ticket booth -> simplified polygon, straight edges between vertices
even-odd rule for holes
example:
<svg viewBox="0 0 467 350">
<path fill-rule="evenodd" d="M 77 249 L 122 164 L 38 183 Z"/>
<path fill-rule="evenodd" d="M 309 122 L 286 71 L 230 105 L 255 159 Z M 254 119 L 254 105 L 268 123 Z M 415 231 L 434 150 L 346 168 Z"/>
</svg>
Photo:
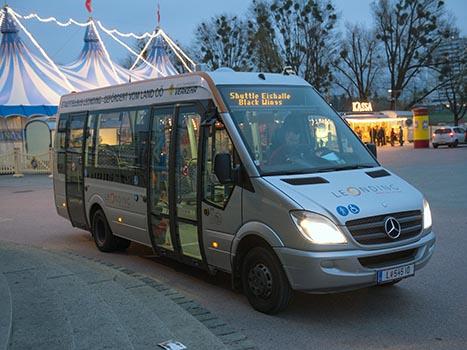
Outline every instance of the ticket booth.
<svg viewBox="0 0 467 350">
<path fill-rule="evenodd" d="M 343 115 L 343 117 L 354 131 L 364 143 L 377 143 L 374 134 L 382 128 L 384 133 L 383 145 L 390 143 L 390 138 L 391 130 L 393 129 L 397 136 L 399 132 L 399 127 L 402 127 L 404 134 L 404 141 L 407 141 L 407 117 L 388 117 L 387 115 L 380 113 L 358 113 L 352 114 Z"/>
</svg>

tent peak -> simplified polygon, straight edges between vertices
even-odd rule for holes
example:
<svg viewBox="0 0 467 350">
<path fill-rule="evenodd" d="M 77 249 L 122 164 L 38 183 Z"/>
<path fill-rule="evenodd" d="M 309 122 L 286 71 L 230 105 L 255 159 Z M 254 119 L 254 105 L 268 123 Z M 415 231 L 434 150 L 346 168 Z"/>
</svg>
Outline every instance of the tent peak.
<svg viewBox="0 0 467 350">
<path fill-rule="evenodd" d="M 14 34 L 19 32 L 19 30 L 16 25 L 14 18 L 13 18 L 8 10 L 8 6 L 4 6 L 2 9 L 4 15 L 0 30 L 2 34 Z"/>
<path fill-rule="evenodd" d="M 99 38 L 95 30 L 95 26 L 93 25 L 88 25 L 85 32 L 84 39 L 85 42 L 99 42 Z M 94 21 L 91 16 L 89 19 L 89 21 L 94 22 Z"/>
</svg>

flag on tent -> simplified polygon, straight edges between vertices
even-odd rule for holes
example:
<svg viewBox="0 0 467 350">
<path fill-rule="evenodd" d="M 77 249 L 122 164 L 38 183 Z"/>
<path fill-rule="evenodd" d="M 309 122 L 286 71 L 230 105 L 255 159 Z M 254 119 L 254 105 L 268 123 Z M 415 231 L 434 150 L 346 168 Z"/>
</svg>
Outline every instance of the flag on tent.
<svg viewBox="0 0 467 350">
<path fill-rule="evenodd" d="M 160 24 L 160 3 L 158 3 L 157 12 L 157 21 L 159 27 Z"/>
<path fill-rule="evenodd" d="M 92 0 L 86 0 L 85 5 L 86 8 L 89 13 L 92 13 Z"/>
</svg>

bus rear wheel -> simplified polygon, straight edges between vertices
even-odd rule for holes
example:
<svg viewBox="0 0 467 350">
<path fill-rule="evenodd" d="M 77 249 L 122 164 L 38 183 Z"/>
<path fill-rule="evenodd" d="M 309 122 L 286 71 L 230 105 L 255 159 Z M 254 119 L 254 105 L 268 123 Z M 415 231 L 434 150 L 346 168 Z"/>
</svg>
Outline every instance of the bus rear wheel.
<svg viewBox="0 0 467 350">
<path fill-rule="evenodd" d="M 270 249 L 263 247 L 255 247 L 248 252 L 245 257 L 242 266 L 242 283 L 244 292 L 253 308 L 263 313 L 270 314 L 275 314 L 286 308 L 290 301 L 292 295 L 292 291 L 287 278 L 278 259 Z"/>
<path fill-rule="evenodd" d="M 92 234 L 96 245 L 99 250 L 103 252 L 112 252 L 118 250 L 126 250 L 129 246 L 131 242 L 128 240 L 118 237 L 113 234 L 105 216 L 105 215 L 101 209 L 99 209 L 93 214 L 92 221 Z"/>
</svg>

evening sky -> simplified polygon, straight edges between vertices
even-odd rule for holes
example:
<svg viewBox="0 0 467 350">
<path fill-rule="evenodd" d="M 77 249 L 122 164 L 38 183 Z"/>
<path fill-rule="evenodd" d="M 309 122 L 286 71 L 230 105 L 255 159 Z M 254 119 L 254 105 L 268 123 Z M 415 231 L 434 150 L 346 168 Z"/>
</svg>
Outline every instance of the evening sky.
<svg viewBox="0 0 467 350">
<path fill-rule="evenodd" d="M 161 16 L 161 26 L 172 38 L 184 45 L 190 45 L 193 40 L 195 27 L 201 22 L 214 15 L 222 13 L 242 15 L 246 15 L 252 0 L 234 0 L 230 1 L 218 0 L 160 0 Z M 107 28 L 116 28 L 123 32 L 130 32 L 141 33 L 152 30 L 156 24 L 156 18 L 157 0 L 93 0 L 93 17 L 100 20 Z M 23 20 L 23 24 L 29 29 L 52 58 L 58 63 L 62 64 L 70 62 L 77 57 L 82 46 L 82 39 L 85 29 L 75 26 L 63 28 L 53 24 L 43 24 L 35 20 Z M 6 3 L 17 12 L 23 15 L 31 13 L 36 13 L 43 17 L 53 16 L 62 21 L 71 17 L 79 21 L 86 21 L 88 14 L 84 7 L 85 0 L 11 0 Z M 340 28 L 343 29 L 346 22 L 359 22 L 369 26 L 372 20 L 370 6 L 371 0 L 333 0 L 341 18 Z M 463 36 L 467 34 L 467 21 L 460 16 L 467 13 L 467 0 L 446 0 L 446 7 L 454 16 Z M 105 34 L 101 35 L 115 61 L 120 62 L 128 55 L 127 51 Z M 134 41 L 127 40 L 128 45 L 134 45 Z M 27 43 L 26 36 L 21 34 Z"/>
</svg>

